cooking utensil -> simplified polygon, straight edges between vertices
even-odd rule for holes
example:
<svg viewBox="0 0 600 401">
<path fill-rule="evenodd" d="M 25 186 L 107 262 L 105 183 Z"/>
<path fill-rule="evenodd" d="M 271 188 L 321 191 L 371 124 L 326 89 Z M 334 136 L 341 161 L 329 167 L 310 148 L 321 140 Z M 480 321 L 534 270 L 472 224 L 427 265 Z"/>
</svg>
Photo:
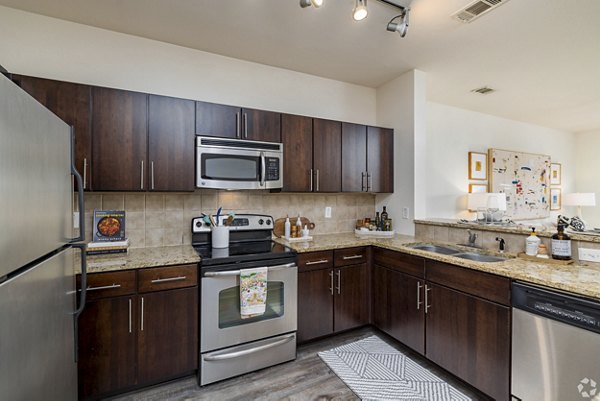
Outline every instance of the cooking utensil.
<svg viewBox="0 0 600 401">
<path fill-rule="evenodd" d="M 222 207 L 219 207 L 216 214 L 216 223 L 218 224 L 220 221 L 219 217 L 220 217 L 222 209 Z"/>
</svg>

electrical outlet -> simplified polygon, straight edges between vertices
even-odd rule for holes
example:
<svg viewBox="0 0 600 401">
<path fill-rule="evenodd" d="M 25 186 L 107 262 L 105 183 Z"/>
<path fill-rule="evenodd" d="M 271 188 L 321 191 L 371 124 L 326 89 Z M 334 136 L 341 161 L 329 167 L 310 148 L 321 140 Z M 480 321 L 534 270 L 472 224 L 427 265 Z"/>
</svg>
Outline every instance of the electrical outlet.
<svg viewBox="0 0 600 401">
<path fill-rule="evenodd" d="M 73 228 L 75 229 L 79 229 L 79 212 L 73 212 Z"/>
<path fill-rule="evenodd" d="M 600 249 L 580 248 L 578 250 L 578 256 L 580 261 L 600 262 Z"/>
<path fill-rule="evenodd" d="M 328 207 L 325 207 L 325 216 L 323 217 L 327 218 L 331 218 L 332 216 L 332 208 L 330 206 L 326 206 Z"/>
<path fill-rule="evenodd" d="M 403 207 L 402 210 L 402 218 L 404 219 L 408 219 L 409 217 L 409 208 L 407 207 Z"/>
</svg>

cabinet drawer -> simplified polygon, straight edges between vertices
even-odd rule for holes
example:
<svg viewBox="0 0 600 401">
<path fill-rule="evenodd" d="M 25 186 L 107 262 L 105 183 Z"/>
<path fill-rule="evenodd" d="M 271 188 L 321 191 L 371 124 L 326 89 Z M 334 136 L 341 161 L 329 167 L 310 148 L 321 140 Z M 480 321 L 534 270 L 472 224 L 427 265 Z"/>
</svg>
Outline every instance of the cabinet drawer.
<svg viewBox="0 0 600 401">
<path fill-rule="evenodd" d="M 334 256 L 333 251 L 319 251 L 317 252 L 303 253 L 298 255 L 298 270 L 299 272 L 316 270 L 328 268 L 332 268 L 333 266 Z"/>
<path fill-rule="evenodd" d="M 138 291 L 141 293 L 163 290 L 174 289 L 194 286 L 198 284 L 197 273 L 198 275 L 198 267 L 195 263 L 191 265 L 182 265 L 166 267 L 150 268 L 143 269 L 138 271 L 139 277 Z"/>
<path fill-rule="evenodd" d="M 90 301 L 102 298 L 128 295 L 135 294 L 136 290 L 136 278 L 135 271 L 130 270 L 124 271 L 100 273 L 87 274 L 87 293 L 86 300 Z M 77 275 L 77 288 L 80 289 L 80 282 L 81 276 Z"/>
<path fill-rule="evenodd" d="M 423 258 L 418 257 L 395 251 L 387 250 L 388 249 L 375 248 L 374 253 L 374 264 L 395 270 L 420 278 L 424 278 L 425 272 L 425 263 Z"/>
<path fill-rule="evenodd" d="M 349 248 L 345 249 L 335 250 L 334 255 L 334 265 L 337 267 L 351 265 L 356 264 L 365 263 L 367 259 L 366 247 L 359 247 L 355 248 Z"/>
<path fill-rule="evenodd" d="M 477 271 L 440 262 L 428 260 L 426 262 L 426 280 L 495 302 L 505 305 L 510 306 L 511 283 L 509 278 L 499 276 L 489 273 Z"/>
</svg>

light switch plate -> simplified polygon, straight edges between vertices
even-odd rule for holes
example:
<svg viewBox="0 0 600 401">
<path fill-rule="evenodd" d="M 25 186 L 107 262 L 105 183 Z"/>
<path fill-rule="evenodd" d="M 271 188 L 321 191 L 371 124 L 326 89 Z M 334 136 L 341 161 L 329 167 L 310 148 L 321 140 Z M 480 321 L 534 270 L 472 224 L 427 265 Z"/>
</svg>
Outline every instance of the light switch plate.
<svg viewBox="0 0 600 401">
<path fill-rule="evenodd" d="M 409 208 L 407 207 L 403 207 L 402 210 L 402 218 L 404 219 L 408 219 L 409 217 Z"/>
<path fill-rule="evenodd" d="M 332 216 L 332 208 L 328 206 L 326 207 L 325 208 L 325 216 L 323 217 L 327 218 L 331 218 Z"/>
<path fill-rule="evenodd" d="M 578 248 L 578 256 L 580 261 L 600 262 L 600 249 L 580 248 Z"/>
</svg>

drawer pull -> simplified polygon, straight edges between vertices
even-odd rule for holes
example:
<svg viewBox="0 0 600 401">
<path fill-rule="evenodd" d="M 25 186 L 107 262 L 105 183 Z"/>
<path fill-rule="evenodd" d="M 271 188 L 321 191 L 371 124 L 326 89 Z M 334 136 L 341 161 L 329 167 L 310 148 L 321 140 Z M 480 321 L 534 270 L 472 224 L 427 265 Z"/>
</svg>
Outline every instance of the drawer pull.
<svg viewBox="0 0 600 401">
<path fill-rule="evenodd" d="M 343 256 L 343 260 L 346 260 L 359 259 L 363 257 L 363 255 L 354 255 L 352 256 Z"/>
<path fill-rule="evenodd" d="M 87 291 L 105 290 L 108 289 L 116 289 L 122 287 L 120 286 L 122 285 L 113 283 L 112 285 L 103 286 L 93 287 L 87 287 Z M 81 291 L 80 289 L 79 291 Z"/>
<path fill-rule="evenodd" d="M 304 263 L 307 265 L 312 265 L 328 263 L 329 262 L 328 259 L 322 259 L 320 260 L 315 261 L 311 261 Z"/>
<path fill-rule="evenodd" d="M 151 283 L 154 284 L 166 282 L 168 282 L 179 281 L 184 280 L 188 277 L 184 276 L 177 276 L 179 277 L 175 277 L 160 279 L 161 278 L 157 279 L 151 280 Z"/>
</svg>

